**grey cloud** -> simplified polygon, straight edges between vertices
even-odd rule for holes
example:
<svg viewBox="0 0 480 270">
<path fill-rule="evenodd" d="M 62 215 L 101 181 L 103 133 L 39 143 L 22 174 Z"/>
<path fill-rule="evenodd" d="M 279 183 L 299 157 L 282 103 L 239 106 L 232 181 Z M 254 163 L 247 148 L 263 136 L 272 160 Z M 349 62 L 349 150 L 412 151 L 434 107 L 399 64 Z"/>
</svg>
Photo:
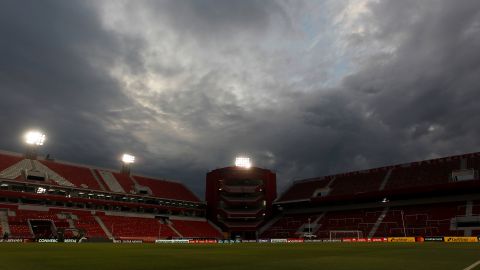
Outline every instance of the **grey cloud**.
<svg viewBox="0 0 480 270">
<path fill-rule="evenodd" d="M 375 116 L 392 130 L 403 136 L 399 138 L 399 143 L 406 145 L 409 153 L 406 157 L 421 158 L 432 154 L 441 155 L 474 151 L 479 146 L 466 137 L 470 133 L 478 134 L 479 130 L 475 124 L 479 110 L 475 100 L 479 97 L 478 89 L 472 79 L 479 76 L 480 56 L 477 49 L 480 45 L 478 37 L 479 28 L 471 28 L 479 23 L 480 3 L 473 1 L 445 2 L 421 2 L 415 1 L 409 5 L 393 1 L 384 1 L 372 6 L 379 31 L 372 37 L 395 42 L 396 50 L 393 56 L 389 56 L 385 62 L 365 66 L 362 70 L 346 79 L 345 85 L 353 91 L 365 89 L 374 89 L 375 95 L 365 95 L 361 98 L 374 112 Z M 419 137 L 431 132 L 440 132 L 425 142 Z M 428 127 L 438 124 L 444 128 L 435 131 L 428 131 Z M 387 38 L 400 35 L 401 39 Z M 412 21 L 406 19 L 415 17 Z M 404 17 L 407 22 L 400 20 Z M 415 132 L 408 132 L 414 128 Z M 450 144 L 454 140 L 456 144 Z"/>
<path fill-rule="evenodd" d="M 180 36 L 186 35 L 192 35 L 200 39 L 207 38 L 214 38 L 218 42 L 226 42 L 225 38 L 231 38 L 235 39 L 244 35 L 257 34 L 254 38 L 260 38 L 271 25 L 275 14 L 282 17 L 283 27 L 289 27 L 288 19 L 279 3 L 275 1 L 244 0 L 222 1 L 208 0 L 176 1 L 155 1 L 151 2 L 156 9 L 153 11 L 163 14 L 169 18 L 168 22 L 178 31 Z"/>
<path fill-rule="evenodd" d="M 120 145 L 133 142 L 129 133 L 115 131 L 114 127 L 122 118 L 148 117 L 143 111 L 137 111 L 124 115 L 112 111 L 135 106 L 120 90 L 118 83 L 109 76 L 106 67 L 115 60 L 115 56 L 130 53 L 122 50 L 122 45 L 115 37 L 102 30 L 97 12 L 88 2 L 76 1 L 3 1 L 0 10 L 0 34 L 2 38 L 0 42 L 0 87 L 2 94 L 0 122 L 9 124 L 3 134 L 7 140 L 2 140 L 2 149 L 21 149 L 19 137 L 26 128 L 37 127 L 48 133 L 49 138 L 45 151 L 50 152 L 58 158 L 75 160 L 85 163 L 97 163 L 101 166 L 115 164 L 105 157 L 118 154 L 117 150 Z M 135 142 L 140 149 L 141 144 Z"/>
<path fill-rule="evenodd" d="M 384 1 L 367 5 L 372 10 L 358 21 L 369 27 L 367 31 L 345 37 L 346 55 L 327 50 L 335 46 L 319 44 L 310 50 L 311 40 L 302 40 L 301 27 L 308 18 L 310 6 L 293 2 L 255 1 L 125 1 L 127 13 L 118 16 L 136 27 L 125 31 L 105 24 L 99 2 L 62 1 L 32 2 L 27 10 L 17 1 L 3 2 L 0 11 L 0 36 L 7 37 L 0 40 L 0 88 L 2 93 L 0 121 L 9 125 L 0 141 L 1 148 L 21 151 L 17 136 L 24 128 L 37 125 L 48 130 L 51 141 L 46 150 L 64 159 L 103 166 L 118 166 L 113 157 L 123 151 L 131 151 L 140 157 L 134 171 L 184 181 L 198 194 L 202 194 L 205 174 L 208 170 L 229 165 L 237 153 L 251 155 L 256 165 L 270 168 L 278 172 L 279 187 L 284 188 L 293 178 L 302 178 L 478 150 L 479 95 L 477 80 L 480 76 L 480 4 L 476 1 Z M 357 66 L 345 74 L 330 66 L 337 57 L 353 55 L 355 59 L 340 59 L 344 62 L 353 61 Z M 330 76 L 341 76 L 341 82 L 324 87 Z M 361 43 L 362 48 L 381 48 L 386 50 L 362 52 L 358 49 Z M 118 67 L 127 72 L 113 76 L 111 71 Z M 153 78 L 163 80 L 156 84 L 148 81 Z M 333 25 L 318 28 L 327 32 Z"/>
</svg>

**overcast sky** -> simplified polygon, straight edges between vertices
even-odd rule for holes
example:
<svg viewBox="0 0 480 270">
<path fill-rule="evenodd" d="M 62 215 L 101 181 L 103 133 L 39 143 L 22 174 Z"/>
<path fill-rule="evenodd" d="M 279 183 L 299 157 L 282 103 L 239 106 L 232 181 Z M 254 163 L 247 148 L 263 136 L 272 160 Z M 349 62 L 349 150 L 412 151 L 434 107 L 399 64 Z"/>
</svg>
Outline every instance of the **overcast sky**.
<svg viewBox="0 0 480 270">
<path fill-rule="evenodd" d="M 304 178 L 480 150 L 480 0 L 443 0 L 259 1 L 245 0 L 99 1 L 69 0 L 45 1 L 1 0 L 0 5 L 0 149 L 23 152 L 22 133 L 31 128 L 41 129 L 49 136 L 42 151 L 58 159 L 111 168 L 120 168 L 118 157 L 125 151 L 137 156 L 134 172 L 182 181 L 203 198 L 205 172 L 232 164 L 236 155 L 243 154 L 251 157 L 255 165 L 276 170 L 280 192 L 294 179 Z"/>
</svg>

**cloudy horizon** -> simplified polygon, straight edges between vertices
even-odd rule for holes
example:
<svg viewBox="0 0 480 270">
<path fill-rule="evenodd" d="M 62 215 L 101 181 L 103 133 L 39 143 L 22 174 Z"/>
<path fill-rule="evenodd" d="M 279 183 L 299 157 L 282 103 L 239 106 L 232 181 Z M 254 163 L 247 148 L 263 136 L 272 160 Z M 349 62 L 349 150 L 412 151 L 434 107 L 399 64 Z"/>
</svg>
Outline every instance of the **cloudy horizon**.
<svg viewBox="0 0 480 270">
<path fill-rule="evenodd" d="M 213 169 L 231 165 L 236 155 L 249 155 L 256 166 L 268 168 L 276 172 L 280 193 L 293 180 L 445 156 L 480 151 L 480 88 L 480 1 L 417 0 L 397 1 L 391 0 L 299 1 L 211 0 L 67 1 L 55 0 L 43 1 L 5 0 L 0 3 L 0 98 L 2 131 L 0 149 L 19 152 L 24 150 L 20 137 L 27 129 L 38 128 L 49 136 L 41 153 L 48 153 L 57 159 L 102 167 L 119 168 L 118 157 L 125 151 L 137 156 L 134 172 L 182 182 L 203 198 L 205 173 Z"/>
</svg>

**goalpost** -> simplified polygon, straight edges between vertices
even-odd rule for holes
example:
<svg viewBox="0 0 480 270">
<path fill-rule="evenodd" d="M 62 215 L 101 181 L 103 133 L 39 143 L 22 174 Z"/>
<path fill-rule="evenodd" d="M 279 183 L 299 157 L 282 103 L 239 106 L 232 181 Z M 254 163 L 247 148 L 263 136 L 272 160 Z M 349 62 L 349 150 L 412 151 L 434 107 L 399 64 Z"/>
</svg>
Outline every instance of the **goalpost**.
<svg viewBox="0 0 480 270">
<path fill-rule="evenodd" d="M 363 238 L 363 232 L 359 230 L 333 230 L 329 231 L 330 240 L 340 239 L 345 238 Z"/>
</svg>

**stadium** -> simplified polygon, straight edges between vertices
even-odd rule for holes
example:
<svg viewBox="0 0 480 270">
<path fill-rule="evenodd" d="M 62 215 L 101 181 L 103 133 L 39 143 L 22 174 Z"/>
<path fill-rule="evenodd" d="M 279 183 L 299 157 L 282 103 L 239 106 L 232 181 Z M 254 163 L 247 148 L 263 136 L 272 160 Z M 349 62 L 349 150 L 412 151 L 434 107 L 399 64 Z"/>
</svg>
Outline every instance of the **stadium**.
<svg viewBox="0 0 480 270">
<path fill-rule="evenodd" d="M 314 245 L 325 245 L 323 252 L 337 245 L 359 245 L 364 250 L 405 248 L 407 244 L 420 245 L 412 249 L 428 247 L 428 244 L 452 244 L 454 249 L 465 248 L 460 252 L 478 251 L 476 244 L 480 239 L 480 202 L 478 172 L 480 165 L 480 153 L 474 153 L 396 165 L 296 181 L 276 198 L 275 172 L 251 166 L 250 158 L 238 157 L 234 166 L 212 171 L 206 177 L 206 201 L 201 201 L 184 185 L 178 182 L 132 174 L 135 156 L 123 154 L 121 170 L 116 170 L 81 165 L 37 156 L 47 135 L 34 130 L 25 135 L 27 150 L 24 155 L 1 151 L 0 184 L 1 189 L 0 222 L 4 244 L 26 243 L 76 245 L 88 247 L 87 252 L 105 247 L 102 243 L 143 245 L 153 243 L 167 249 L 169 245 L 186 245 L 184 252 L 192 252 L 190 245 L 198 252 L 209 252 L 220 248 L 215 256 L 221 256 L 222 252 L 234 248 L 236 252 L 247 252 L 255 245 L 293 252 L 304 251 L 307 256 Z M 132 252 L 143 252 L 143 247 L 135 247 Z M 62 246 L 46 246 L 53 251 Z M 98 247 L 90 248 L 89 243 L 97 243 Z M 432 247 L 444 250 L 447 246 Z M 30 249 L 28 245 L 19 249 Z"/>
<path fill-rule="evenodd" d="M 480 0 L 397 1 L 393 0 L 81 0 L 1 0 L 0 9 L 0 270 L 67 269 L 71 270 L 238 269 L 284 270 L 330 269 L 401 270 L 480 270 L 480 88 Z"/>
</svg>

